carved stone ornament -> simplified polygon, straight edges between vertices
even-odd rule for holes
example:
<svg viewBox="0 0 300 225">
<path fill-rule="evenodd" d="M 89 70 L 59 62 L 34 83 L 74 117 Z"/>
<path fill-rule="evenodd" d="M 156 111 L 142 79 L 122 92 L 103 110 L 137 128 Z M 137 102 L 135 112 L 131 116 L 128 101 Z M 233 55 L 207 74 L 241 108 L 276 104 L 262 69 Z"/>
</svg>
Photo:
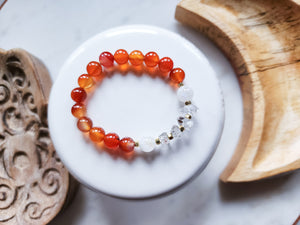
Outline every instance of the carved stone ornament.
<svg viewBox="0 0 300 225">
<path fill-rule="evenodd" d="M 57 156 L 50 138 L 47 123 L 47 103 L 52 82 L 46 68 L 39 60 L 23 50 L 19 49 L 14 49 L 6 51 L 0 49 L 0 113 L 1 117 L 0 124 L 0 224 L 24 224 L 37 225 L 46 224 L 57 215 L 64 205 L 70 186 L 71 178 L 60 160 Z"/>
</svg>

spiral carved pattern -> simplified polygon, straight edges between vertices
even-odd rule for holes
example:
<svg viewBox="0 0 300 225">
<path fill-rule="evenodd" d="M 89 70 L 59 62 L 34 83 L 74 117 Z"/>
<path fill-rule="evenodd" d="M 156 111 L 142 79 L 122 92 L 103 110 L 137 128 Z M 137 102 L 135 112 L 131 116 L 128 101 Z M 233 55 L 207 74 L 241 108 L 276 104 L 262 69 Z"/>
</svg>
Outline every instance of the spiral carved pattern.
<svg viewBox="0 0 300 225">
<path fill-rule="evenodd" d="M 47 195 L 55 195 L 59 190 L 61 181 L 61 177 L 59 173 L 60 172 L 53 168 L 50 168 L 45 171 L 43 175 L 42 180 L 39 185 L 42 192 L 46 194 Z"/>
<path fill-rule="evenodd" d="M 35 57 L 22 57 L 29 54 L 23 51 L 17 50 L 12 50 L 7 52 L 0 52 L 0 140 L 0 224 L 6 224 L 10 225 L 15 224 L 28 224 L 37 225 L 46 224 L 59 212 L 63 205 L 69 188 L 69 174 L 57 157 L 50 138 L 47 123 L 46 106 L 48 94 L 45 90 L 41 89 L 42 85 L 51 85 L 50 82 L 39 83 L 43 78 L 36 79 L 36 76 L 49 76 L 42 65 L 43 74 L 38 74 L 38 70 L 35 66 L 40 63 L 37 60 L 33 63 L 27 60 L 35 60 Z"/>
<path fill-rule="evenodd" d="M 10 207 L 14 202 L 17 190 L 15 190 L 6 184 L 0 184 L 0 210 L 6 209 Z"/>
</svg>

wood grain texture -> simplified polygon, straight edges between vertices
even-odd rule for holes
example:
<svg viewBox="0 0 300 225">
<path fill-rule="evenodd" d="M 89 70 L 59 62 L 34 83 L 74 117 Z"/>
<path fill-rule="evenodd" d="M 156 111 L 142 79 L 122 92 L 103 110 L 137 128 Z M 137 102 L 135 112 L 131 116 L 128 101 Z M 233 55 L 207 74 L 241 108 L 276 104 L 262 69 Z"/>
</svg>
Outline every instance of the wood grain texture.
<svg viewBox="0 0 300 225">
<path fill-rule="evenodd" d="M 230 60 L 238 76 L 243 97 L 244 118 L 242 131 L 238 145 L 231 160 L 221 176 L 221 180 L 228 182 L 240 182 L 257 180 L 300 168 L 300 10 L 299 1 L 283 0 L 269 0 L 263 1 L 251 0 L 184 0 L 176 7 L 176 19 L 202 32 L 210 38 L 220 47 Z"/>
<path fill-rule="evenodd" d="M 17 49 L 6 51 L 0 49 L 0 113 L 1 117 L 0 122 L 0 224 L 9 225 L 21 225 L 25 224 L 36 225 L 46 224 L 58 214 L 64 205 L 67 196 L 70 189 L 74 193 L 72 180 L 67 171 L 57 156 L 51 141 L 49 134 L 47 120 L 47 103 L 52 82 L 46 68 L 39 60 L 23 50 Z"/>
</svg>

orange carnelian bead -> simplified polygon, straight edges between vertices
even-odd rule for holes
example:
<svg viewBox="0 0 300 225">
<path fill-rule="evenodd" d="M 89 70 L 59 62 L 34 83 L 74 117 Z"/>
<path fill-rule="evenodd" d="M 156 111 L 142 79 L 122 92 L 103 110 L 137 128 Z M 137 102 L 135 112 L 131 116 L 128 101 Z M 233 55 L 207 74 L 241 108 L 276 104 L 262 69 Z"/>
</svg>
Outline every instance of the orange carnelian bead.
<svg viewBox="0 0 300 225">
<path fill-rule="evenodd" d="M 158 64 L 159 60 L 159 57 L 157 53 L 153 52 L 148 52 L 145 56 L 145 60 L 144 58 L 145 64 L 149 67 L 154 67 Z"/>
<path fill-rule="evenodd" d="M 109 133 L 104 136 L 104 142 L 105 146 L 109 149 L 116 150 L 119 146 L 119 136 L 117 134 L 113 133 Z"/>
<path fill-rule="evenodd" d="M 133 66 L 137 66 L 142 65 L 144 58 L 144 56 L 142 52 L 138 50 L 135 50 L 131 52 L 129 56 L 129 60 L 130 62 Z"/>
<path fill-rule="evenodd" d="M 87 95 L 84 89 L 80 87 L 78 88 L 73 89 L 71 93 L 71 97 L 74 101 L 78 103 L 82 102 L 86 99 Z"/>
<path fill-rule="evenodd" d="M 175 83 L 180 83 L 184 80 L 185 76 L 185 72 L 180 68 L 173 68 L 175 69 L 171 69 L 173 70 L 171 71 L 169 76 L 171 81 L 173 81 Z"/>
<path fill-rule="evenodd" d="M 120 49 L 116 51 L 114 55 L 114 58 L 116 62 L 120 65 L 125 64 L 128 62 L 129 56 L 126 50 L 122 49 Z"/>
<path fill-rule="evenodd" d="M 99 77 L 102 73 L 102 68 L 100 64 L 101 63 L 99 63 L 95 61 L 91 61 L 87 66 L 87 68 L 86 68 L 89 75 L 95 77 Z"/>
<path fill-rule="evenodd" d="M 93 86 L 94 82 L 92 78 L 92 77 L 87 74 L 81 74 L 83 75 L 79 76 L 78 81 L 79 86 L 83 88 L 89 88 Z"/>
<path fill-rule="evenodd" d="M 122 151 L 123 150 L 125 152 L 130 152 L 134 150 L 135 144 L 135 143 L 132 138 L 128 137 L 126 137 L 122 139 L 121 140 L 119 144 L 119 145 Z"/>
<path fill-rule="evenodd" d="M 112 67 L 114 63 L 114 56 L 109 52 L 102 52 L 99 57 L 99 60 L 102 66 L 103 65 L 105 67 Z"/>
<path fill-rule="evenodd" d="M 82 117 L 78 119 L 77 125 L 78 129 L 83 132 L 88 132 L 92 127 L 92 122 L 90 118 L 86 117 Z"/>
<path fill-rule="evenodd" d="M 94 127 L 90 129 L 89 134 L 90 139 L 94 142 L 100 142 L 104 139 L 105 133 L 104 129 L 103 129 L 99 127 Z"/>
<path fill-rule="evenodd" d="M 163 57 L 165 58 L 160 59 L 159 64 L 159 70 L 164 73 L 169 72 L 171 71 L 173 67 L 173 63 L 172 59 L 168 57 Z"/>
<path fill-rule="evenodd" d="M 71 109 L 72 115 L 77 118 L 83 117 L 86 113 L 86 108 L 84 104 L 80 103 L 77 103 L 73 105 Z"/>
</svg>

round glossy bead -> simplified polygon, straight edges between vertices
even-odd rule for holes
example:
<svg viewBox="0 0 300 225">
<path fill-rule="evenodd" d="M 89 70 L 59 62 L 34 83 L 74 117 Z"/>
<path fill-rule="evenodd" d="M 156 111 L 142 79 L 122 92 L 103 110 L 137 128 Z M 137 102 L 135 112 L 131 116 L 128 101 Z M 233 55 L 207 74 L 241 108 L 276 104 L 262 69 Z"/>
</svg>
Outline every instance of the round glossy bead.
<svg viewBox="0 0 300 225">
<path fill-rule="evenodd" d="M 71 93 L 71 97 L 74 101 L 78 103 L 82 102 L 86 99 L 87 95 L 84 89 L 79 87 L 80 88 L 77 88 L 73 89 Z"/>
<path fill-rule="evenodd" d="M 129 137 L 126 137 L 122 139 L 121 140 L 119 144 L 119 145 L 122 151 L 123 150 L 125 152 L 130 152 L 134 150 L 135 144 L 134 140 L 133 139 Z"/>
<path fill-rule="evenodd" d="M 129 56 L 129 60 L 130 62 L 133 66 L 137 66 L 142 65 L 142 64 L 144 60 L 144 56 L 142 52 L 138 50 L 135 50 L 131 52 Z"/>
<path fill-rule="evenodd" d="M 96 142 L 100 142 L 104 139 L 105 133 L 104 129 L 103 129 L 99 127 L 94 127 L 92 128 L 91 128 L 89 132 L 89 136 L 92 141 L 98 143 Z"/>
<path fill-rule="evenodd" d="M 73 105 L 71 109 L 72 115 L 77 118 L 79 118 L 85 116 L 86 112 L 86 108 L 84 104 L 80 103 L 77 103 Z"/>
<path fill-rule="evenodd" d="M 88 132 L 92 127 L 92 122 L 90 118 L 86 117 L 82 117 L 78 119 L 77 125 L 78 129 L 83 132 Z"/>
<path fill-rule="evenodd" d="M 145 152 L 150 152 L 154 150 L 156 144 L 155 143 L 154 139 L 150 137 L 146 137 L 142 138 L 139 142 L 139 145 L 142 151 Z"/>
<path fill-rule="evenodd" d="M 119 146 L 119 144 L 120 140 L 118 135 L 114 133 L 109 133 L 104 136 L 104 142 L 105 146 L 109 149 L 116 150 Z"/>
<path fill-rule="evenodd" d="M 173 63 L 172 59 L 168 57 L 165 57 L 159 60 L 159 70 L 164 73 L 169 72 L 173 69 Z"/>
<path fill-rule="evenodd" d="M 129 56 L 126 50 L 122 49 L 120 49 L 116 51 L 114 55 L 114 58 L 116 62 L 120 65 L 125 64 L 128 62 Z"/>
<path fill-rule="evenodd" d="M 109 52 L 102 52 L 99 57 L 99 60 L 102 66 L 103 65 L 105 67 L 112 67 L 114 63 L 114 56 Z"/>
<path fill-rule="evenodd" d="M 144 61 L 146 65 L 146 66 L 150 67 L 154 67 L 157 66 L 157 65 L 159 61 L 159 57 L 157 53 L 155 52 L 148 52 L 145 56 Z"/>
<path fill-rule="evenodd" d="M 192 100 L 193 94 L 193 90 L 188 87 L 184 86 L 180 86 L 182 87 L 178 88 L 177 93 L 178 100 L 182 102 L 187 102 Z"/>
<path fill-rule="evenodd" d="M 83 75 L 79 76 L 78 81 L 79 86 L 82 88 L 88 88 L 92 87 L 94 82 L 91 76 L 87 74 L 81 74 Z"/>
<path fill-rule="evenodd" d="M 185 77 L 185 72 L 180 68 L 175 68 L 173 69 L 172 69 L 169 76 L 171 81 L 175 83 L 179 83 L 183 82 L 183 81 Z"/>
<path fill-rule="evenodd" d="M 91 61 L 87 66 L 87 68 L 86 68 L 89 75 L 94 77 L 98 77 L 101 76 L 102 72 L 102 68 L 100 64 L 101 63 L 99 63 L 95 61 Z"/>
</svg>

